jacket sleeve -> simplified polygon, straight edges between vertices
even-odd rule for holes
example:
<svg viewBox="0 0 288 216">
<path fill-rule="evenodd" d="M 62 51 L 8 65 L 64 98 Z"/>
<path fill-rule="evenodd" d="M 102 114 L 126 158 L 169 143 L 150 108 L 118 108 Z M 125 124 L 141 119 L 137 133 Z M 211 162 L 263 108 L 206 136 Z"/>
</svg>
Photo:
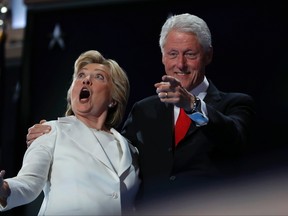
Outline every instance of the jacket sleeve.
<svg viewBox="0 0 288 216">
<path fill-rule="evenodd" d="M 55 128 L 51 124 L 52 128 L 50 133 L 42 135 L 35 140 L 25 152 L 21 169 L 15 177 L 5 179 L 9 185 L 11 193 L 7 200 L 7 206 L 4 207 L 0 206 L 0 211 L 5 211 L 18 206 L 26 204 L 31 202 L 37 198 L 41 192 L 47 181 L 49 172 L 53 157 L 54 146 L 56 138 L 56 132 Z"/>
</svg>

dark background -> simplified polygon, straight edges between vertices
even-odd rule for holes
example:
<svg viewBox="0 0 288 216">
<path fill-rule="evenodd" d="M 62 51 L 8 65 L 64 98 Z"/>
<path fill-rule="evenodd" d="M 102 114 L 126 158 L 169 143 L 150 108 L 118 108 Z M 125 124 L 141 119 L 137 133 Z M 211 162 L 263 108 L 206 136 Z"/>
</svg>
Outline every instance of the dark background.
<svg viewBox="0 0 288 216">
<path fill-rule="evenodd" d="M 124 1 L 106 2 L 96 1 L 73 1 L 69 3 L 42 5 L 28 5 L 23 55 L 20 67 L 6 66 L 6 76 L 2 76 L 1 115 L 1 169 L 7 169 L 6 178 L 16 175 L 21 165 L 24 152 L 26 148 L 26 136 L 28 128 L 42 119 L 51 120 L 63 115 L 66 109 L 66 93 L 72 78 L 74 62 L 79 55 L 86 50 L 95 49 L 101 52 L 105 57 L 115 59 L 126 71 L 130 79 L 131 87 L 130 101 L 127 108 L 127 115 L 133 103 L 138 100 L 155 93 L 154 83 L 159 81 L 164 73 L 164 69 L 161 62 L 161 54 L 158 42 L 161 28 L 169 14 L 189 13 L 197 15 L 206 21 L 211 31 L 214 50 L 214 59 L 207 69 L 207 75 L 221 91 L 229 91 L 242 92 L 249 94 L 255 99 L 257 107 L 257 116 L 253 135 L 253 139 L 246 155 L 243 159 L 243 175 L 267 172 L 285 169 L 288 165 L 287 148 L 287 125 L 288 91 L 287 84 L 288 78 L 287 47 L 288 29 L 287 8 L 282 2 L 276 1 L 259 5 L 243 1 L 230 3 L 211 3 L 185 0 L 165 1 L 150 1 Z M 40 200 L 36 201 L 30 204 L 1 214 L 10 215 L 37 215 Z M 57 44 L 50 50 L 49 46 L 56 23 L 60 25 L 65 45 L 63 49 Z"/>
</svg>

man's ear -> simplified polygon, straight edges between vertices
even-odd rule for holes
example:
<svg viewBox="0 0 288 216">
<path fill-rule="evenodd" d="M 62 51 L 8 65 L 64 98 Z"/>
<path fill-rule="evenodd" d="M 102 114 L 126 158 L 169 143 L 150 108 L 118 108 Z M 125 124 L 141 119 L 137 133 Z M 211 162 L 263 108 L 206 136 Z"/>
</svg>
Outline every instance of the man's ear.
<svg viewBox="0 0 288 216">
<path fill-rule="evenodd" d="M 207 65 L 211 63 L 212 62 L 213 54 L 213 47 L 210 47 L 206 53 L 205 61 L 205 65 Z"/>
</svg>

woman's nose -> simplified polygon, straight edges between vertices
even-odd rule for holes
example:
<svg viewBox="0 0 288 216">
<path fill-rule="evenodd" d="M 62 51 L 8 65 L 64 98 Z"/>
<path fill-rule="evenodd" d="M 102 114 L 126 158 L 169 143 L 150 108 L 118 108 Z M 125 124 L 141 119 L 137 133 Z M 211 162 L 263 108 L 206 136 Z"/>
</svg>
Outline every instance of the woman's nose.
<svg viewBox="0 0 288 216">
<path fill-rule="evenodd" d="M 91 76 L 89 75 L 85 77 L 83 81 L 83 84 L 90 85 L 92 84 Z"/>
</svg>

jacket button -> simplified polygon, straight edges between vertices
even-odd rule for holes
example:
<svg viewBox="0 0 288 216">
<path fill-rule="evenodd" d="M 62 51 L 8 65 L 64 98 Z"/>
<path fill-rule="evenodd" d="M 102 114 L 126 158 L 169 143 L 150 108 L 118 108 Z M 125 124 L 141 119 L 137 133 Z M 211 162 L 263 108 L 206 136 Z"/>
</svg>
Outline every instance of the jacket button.
<svg viewBox="0 0 288 216">
<path fill-rule="evenodd" d="M 172 147 L 169 147 L 168 150 L 168 152 L 172 152 Z"/>
<path fill-rule="evenodd" d="M 112 196 L 113 199 L 117 199 L 118 198 L 118 194 L 115 192 L 113 192 L 111 196 Z"/>
<path fill-rule="evenodd" d="M 174 181 L 176 178 L 176 176 L 172 175 L 174 176 L 170 176 L 169 180 L 170 178 L 170 181 Z"/>
</svg>

